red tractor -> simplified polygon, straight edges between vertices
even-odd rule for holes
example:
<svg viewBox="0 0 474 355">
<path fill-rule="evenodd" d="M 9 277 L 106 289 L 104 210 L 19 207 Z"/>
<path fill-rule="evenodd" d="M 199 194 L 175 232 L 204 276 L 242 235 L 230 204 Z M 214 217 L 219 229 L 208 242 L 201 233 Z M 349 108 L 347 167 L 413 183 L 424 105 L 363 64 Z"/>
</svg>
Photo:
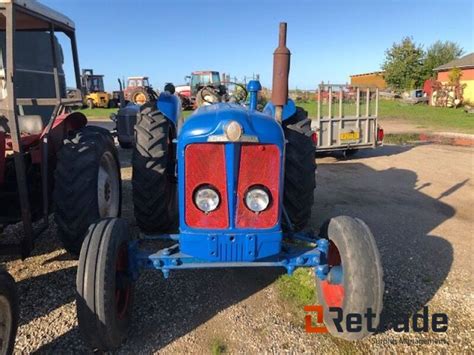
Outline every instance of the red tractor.
<svg viewBox="0 0 474 355">
<path fill-rule="evenodd" d="M 131 102 L 134 104 L 142 105 L 149 101 L 157 99 L 157 95 L 150 85 L 148 77 L 142 76 L 138 76 L 136 77 L 131 77 L 127 78 L 127 85 L 123 91 L 125 101 Z"/>
<path fill-rule="evenodd" d="M 35 2 L 16 2 L 5 3 L 0 11 L 3 37 L 1 52 L 0 84 L 3 89 L 0 99 L 0 232 L 7 225 L 23 222 L 24 236 L 18 245 L 0 245 L 0 253 L 29 255 L 37 236 L 48 227 L 48 216 L 54 210 L 59 237 L 67 251 L 78 255 L 83 239 L 90 224 L 101 217 L 114 217 L 120 215 L 121 193 L 120 167 L 117 152 L 112 135 L 106 129 L 87 125 L 87 119 L 81 112 L 73 112 L 73 108 L 82 105 L 81 82 L 74 24 L 69 18 Z M 69 39 L 76 82 L 75 95 L 67 96 L 65 78 L 62 66 L 64 56 L 57 37 Z"/>
</svg>

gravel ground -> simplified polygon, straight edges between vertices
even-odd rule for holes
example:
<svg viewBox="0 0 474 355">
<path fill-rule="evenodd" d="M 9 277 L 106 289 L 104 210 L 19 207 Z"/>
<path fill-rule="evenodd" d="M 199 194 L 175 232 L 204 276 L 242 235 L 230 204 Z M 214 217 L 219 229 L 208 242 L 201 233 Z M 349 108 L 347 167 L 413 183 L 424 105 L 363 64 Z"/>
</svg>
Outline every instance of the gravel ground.
<svg viewBox="0 0 474 355">
<path fill-rule="evenodd" d="M 261 269 L 196 271 L 175 272 L 166 282 L 157 272 L 145 272 L 138 281 L 132 331 L 119 353 L 209 353 L 213 344 L 221 344 L 230 352 L 252 353 L 259 352 L 409 352 L 473 352 L 474 305 L 472 252 L 473 248 L 473 149 L 432 145 L 404 146 L 387 146 L 374 151 L 361 152 L 351 160 L 339 161 L 333 157 L 319 158 L 318 184 L 312 222 L 315 229 L 328 217 L 345 214 L 362 217 L 372 229 L 381 253 L 385 276 L 386 289 L 383 317 L 383 329 L 377 334 L 365 340 L 353 343 L 342 341 L 327 335 L 305 334 L 302 319 L 296 318 L 289 306 L 282 302 L 274 284 L 281 271 Z M 51 353 L 88 352 L 78 333 L 74 300 L 76 263 L 60 246 L 55 237 L 55 228 L 54 223 L 39 241 L 33 256 L 25 260 L 5 259 L 7 268 L 17 280 L 21 299 L 21 320 L 15 349 L 17 353 Z M 392 324 L 402 316 L 421 310 L 427 304 L 431 312 L 446 312 L 449 317 L 448 333 L 400 334 L 392 331 Z M 132 221 L 129 152 L 121 150 L 124 182 L 124 216 Z M 19 228 L 11 227 L 6 230 L 8 238 L 15 238 Z"/>
</svg>

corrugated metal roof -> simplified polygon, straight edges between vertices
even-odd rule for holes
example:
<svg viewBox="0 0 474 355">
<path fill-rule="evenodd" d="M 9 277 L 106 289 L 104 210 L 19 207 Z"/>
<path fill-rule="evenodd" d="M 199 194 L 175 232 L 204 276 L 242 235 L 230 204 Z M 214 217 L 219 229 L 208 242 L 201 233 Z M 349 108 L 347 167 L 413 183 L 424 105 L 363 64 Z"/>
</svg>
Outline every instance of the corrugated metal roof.
<svg viewBox="0 0 474 355">
<path fill-rule="evenodd" d="M 439 71 L 452 69 L 455 68 L 469 68 L 473 67 L 474 69 L 474 53 L 470 53 L 462 57 L 449 62 L 436 68 L 434 68 L 435 71 Z"/>
</svg>

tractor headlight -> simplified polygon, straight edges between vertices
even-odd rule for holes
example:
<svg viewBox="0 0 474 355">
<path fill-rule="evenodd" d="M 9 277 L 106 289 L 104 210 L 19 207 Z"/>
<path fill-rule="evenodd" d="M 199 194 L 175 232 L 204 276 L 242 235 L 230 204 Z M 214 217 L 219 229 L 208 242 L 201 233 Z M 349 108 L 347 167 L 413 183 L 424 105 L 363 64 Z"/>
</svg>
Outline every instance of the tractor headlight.
<svg viewBox="0 0 474 355">
<path fill-rule="evenodd" d="M 214 211 L 218 207 L 220 202 L 220 198 L 219 194 L 216 189 L 208 185 L 204 185 L 206 186 L 199 187 L 194 194 L 194 202 L 198 209 L 206 213 Z"/>
<path fill-rule="evenodd" d="M 271 201 L 270 193 L 267 189 L 261 186 L 254 186 L 256 187 L 251 187 L 248 191 L 245 196 L 245 203 L 247 207 L 252 211 L 257 213 L 263 211 L 267 209 Z"/>
</svg>

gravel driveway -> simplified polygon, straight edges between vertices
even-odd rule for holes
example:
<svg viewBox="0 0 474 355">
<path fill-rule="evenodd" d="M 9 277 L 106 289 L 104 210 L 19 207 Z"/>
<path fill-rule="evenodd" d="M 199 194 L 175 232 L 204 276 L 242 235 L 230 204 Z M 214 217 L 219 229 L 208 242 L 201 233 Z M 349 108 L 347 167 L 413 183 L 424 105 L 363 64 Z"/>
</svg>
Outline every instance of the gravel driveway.
<svg viewBox="0 0 474 355">
<path fill-rule="evenodd" d="M 294 320 L 273 284 L 280 274 L 279 270 L 254 269 L 242 270 L 185 271 L 173 273 L 167 282 L 156 272 L 145 272 L 138 282 L 132 332 L 119 352 L 148 353 L 208 353 L 216 342 L 224 345 L 228 352 L 292 352 L 405 351 L 411 346 L 410 351 L 449 351 L 454 353 L 472 351 L 474 347 L 473 246 L 473 149 L 433 145 L 387 146 L 374 151 L 362 152 L 351 160 L 339 161 L 333 157 L 319 158 L 318 183 L 312 223 L 316 229 L 328 217 L 345 214 L 362 217 L 372 229 L 381 253 L 385 276 L 386 290 L 383 318 L 384 328 L 379 334 L 357 343 L 349 343 L 325 335 L 305 334 L 301 322 Z M 88 351 L 80 339 L 77 327 L 74 299 L 76 263 L 60 246 L 56 239 L 54 224 L 41 238 L 32 257 L 25 260 L 5 259 L 7 268 L 18 282 L 21 307 L 20 325 L 16 346 L 16 352 L 63 353 Z M 421 310 L 427 304 L 431 312 L 446 312 L 449 317 L 449 328 L 447 334 L 399 334 L 392 331 L 392 324 L 403 316 Z M 124 195 L 124 216 L 132 220 L 130 188 L 130 151 L 121 151 L 123 163 Z M 11 239 L 18 230 L 11 227 L 6 230 Z"/>
</svg>

